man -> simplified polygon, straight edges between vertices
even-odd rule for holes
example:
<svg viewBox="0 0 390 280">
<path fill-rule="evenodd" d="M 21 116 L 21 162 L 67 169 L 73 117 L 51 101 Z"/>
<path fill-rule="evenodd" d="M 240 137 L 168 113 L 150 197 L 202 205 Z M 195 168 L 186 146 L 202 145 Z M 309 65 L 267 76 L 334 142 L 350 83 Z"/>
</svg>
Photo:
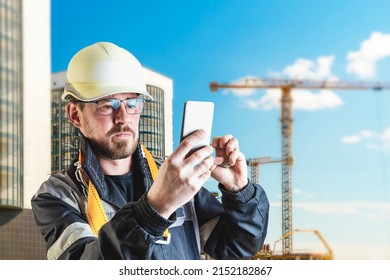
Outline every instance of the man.
<svg viewBox="0 0 390 280">
<path fill-rule="evenodd" d="M 47 258 L 52 259 L 199 259 L 201 250 L 216 259 L 232 259 L 247 258 L 259 251 L 266 237 L 269 205 L 266 195 L 262 188 L 248 181 L 245 157 L 239 150 L 238 140 L 229 135 L 214 138 L 211 144 L 188 156 L 189 151 L 205 134 L 202 130 L 198 130 L 183 140 L 175 151 L 157 168 L 156 162 L 138 140 L 138 126 L 145 98 L 152 98 L 147 91 L 142 75 L 142 67 L 136 58 L 127 51 L 111 43 L 101 42 L 82 49 L 70 61 L 67 74 L 68 82 L 62 98 L 69 101 L 66 111 L 70 121 L 80 132 L 80 158 L 65 172 L 55 174 L 45 181 L 32 199 L 32 206 L 36 221 L 47 243 Z M 222 204 L 201 186 L 211 177 L 218 181 L 222 196 Z M 223 162 L 229 162 L 230 167 L 222 166 Z M 216 148 L 216 157 L 211 155 Z"/>
</svg>

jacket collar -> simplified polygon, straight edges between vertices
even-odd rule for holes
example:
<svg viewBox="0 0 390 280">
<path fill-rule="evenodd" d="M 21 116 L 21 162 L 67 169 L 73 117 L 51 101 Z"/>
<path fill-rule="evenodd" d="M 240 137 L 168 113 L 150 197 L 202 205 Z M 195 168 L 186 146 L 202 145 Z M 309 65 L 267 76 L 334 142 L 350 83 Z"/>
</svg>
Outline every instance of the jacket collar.
<svg viewBox="0 0 390 280">
<path fill-rule="evenodd" d="M 80 133 L 79 142 L 79 148 L 82 153 L 83 157 L 83 161 L 82 165 L 87 174 L 89 178 L 95 186 L 98 192 L 101 199 L 106 201 L 115 205 L 117 204 L 113 199 L 108 196 L 107 185 L 104 178 L 104 174 L 95 154 L 90 145 L 86 137 Z M 135 165 L 138 165 L 140 171 L 143 178 L 143 183 L 146 190 L 150 188 L 153 183 L 153 181 L 147 161 L 141 146 L 139 141 L 137 147 L 133 155 L 132 163 Z"/>
</svg>

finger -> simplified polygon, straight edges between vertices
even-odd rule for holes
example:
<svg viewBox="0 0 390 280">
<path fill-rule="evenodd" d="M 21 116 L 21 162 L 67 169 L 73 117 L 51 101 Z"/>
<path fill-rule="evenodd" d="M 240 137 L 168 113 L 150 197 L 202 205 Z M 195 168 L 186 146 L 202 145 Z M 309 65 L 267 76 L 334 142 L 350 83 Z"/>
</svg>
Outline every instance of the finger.
<svg viewBox="0 0 390 280">
<path fill-rule="evenodd" d="M 199 185 L 202 186 L 204 185 L 211 176 L 211 172 L 212 171 L 208 170 L 205 172 L 200 176 L 199 175 L 198 181 L 199 179 Z"/>
<path fill-rule="evenodd" d="M 215 137 L 212 139 L 212 143 L 211 144 L 213 148 L 215 148 L 219 147 L 219 145 L 220 137 Z"/>
<path fill-rule="evenodd" d="M 233 166 L 237 164 L 237 161 L 241 161 L 245 162 L 245 158 L 244 154 L 238 151 L 234 151 L 236 152 L 231 153 L 229 157 L 229 163 L 232 167 Z"/>
<path fill-rule="evenodd" d="M 215 158 L 214 156 L 214 165 L 219 166 L 217 165 L 221 165 L 224 161 L 224 157 L 220 157 L 216 156 Z"/>
<path fill-rule="evenodd" d="M 204 137 L 205 137 L 206 133 L 204 130 L 197 130 L 195 131 L 183 139 L 178 147 L 175 151 L 174 154 L 179 157 L 181 158 L 185 158 L 186 156 L 194 146 L 197 143 Z"/>
<path fill-rule="evenodd" d="M 213 152 L 213 148 L 209 145 L 199 149 L 190 155 L 185 161 L 185 163 L 193 167 L 202 161 L 206 158 L 210 156 Z"/>
<path fill-rule="evenodd" d="M 210 156 L 208 157 L 201 162 L 203 163 L 201 163 L 195 167 L 195 176 L 200 177 L 206 172 L 210 170 L 214 163 L 214 157 Z"/>
<path fill-rule="evenodd" d="M 231 135 L 226 135 L 222 137 L 221 136 L 220 143 L 219 142 L 220 146 L 218 147 L 222 148 L 226 148 L 227 145 L 232 138 L 233 140 L 233 136 Z"/>
<path fill-rule="evenodd" d="M 235 165 L 237 161 L 237 160 L 241 155 L 241 153 L 237 151 L 235 151 L 231 153 L 229 157 L 229 164 L 231 165 Z"/>
<path fill-rule="evenodd" d="M 215 164 L 214 168 L 214 170 L 216 166 L 217 168 L 217 166 L 226 168 L 230 167 L 229 159 L 225 159 L 227 158 L 225 157 L 216 156 L 214 160 L 214 166 Z"/>
<path fill-rule="evenodd" d="M 192 169 L 192 173 L 188 178 L 187 183 L 188 181 L 189 186 L 192 186 L 193 191 L 196 192 L 199 190 L 210 177 L 211 176 L 211 172 L 206 165 L 202 165 L 203 163 L 201 164 Z"/>
<path fill-rule="evenodd" d="M 230 139 L 234 137 L 231 135 L 224 135 L 226 136 L 218 137 L 214 137 L 212 142 L 212 146 L 215 148 L 224 148 L 229 140 Z"/>
<path fill-rule="evenodd" d="M 228 155 L 229 156 L 232 152 L 239 151 L 239 144 L 237 138 L 234 138 L 230 139 L 226 146 L 226 155 Z"/>
</svg>

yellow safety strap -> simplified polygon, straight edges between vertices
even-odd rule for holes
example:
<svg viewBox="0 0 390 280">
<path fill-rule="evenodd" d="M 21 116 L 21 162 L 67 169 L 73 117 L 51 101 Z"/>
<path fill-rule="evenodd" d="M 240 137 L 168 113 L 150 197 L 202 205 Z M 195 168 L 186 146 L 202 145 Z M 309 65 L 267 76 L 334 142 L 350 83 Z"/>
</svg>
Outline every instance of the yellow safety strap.
<svg viewBox="0 0 390 280">
<path fill-rule="evenodd" d="M 155 181 L 158 172 L 158 168 L 151 153 L 149 152 L 143 144 L 141 144 L 143 150 L 145 154 L 148 164 L 152 177 L 153 181 Z"/>
<path fill-rule="evenodd" d="M 99 195 L 94 185 L 91 180 L 89 180 L 87 173 L 81 168 L 81 174 L 85 184 L 88 189 L 87 217 L 88 222 L 92 229 L 93 233 L 97 236 L 100 229 L 108 220 L 108 218 L 106 214 Z M 153 157 L 143 144 L 141 144 L 148 163 L 149 168 L 152 176 L 153 181 L 157 178 L 158 168 L 155 162 Z M 79 166 L 82 167 L 82 159 L 83 161 L 81 150 L 79 153 Z M 167 228 L 163 235 L 164 239 L 169 237 L 169 232 Z"/>
<path fill-rule="evenodd" d="M 94 233 L 97 237 L 99 229 L 109 220 L 107 216 L 96 188 L 84 170 L 85 169 L 81 169 L 81 173 L 84 183 L 88 189 L 87 217 L 88 222 Z M 79 155 L 79 165 L 81 168 L 83 158 L 80 150 Z"/>
</svg>

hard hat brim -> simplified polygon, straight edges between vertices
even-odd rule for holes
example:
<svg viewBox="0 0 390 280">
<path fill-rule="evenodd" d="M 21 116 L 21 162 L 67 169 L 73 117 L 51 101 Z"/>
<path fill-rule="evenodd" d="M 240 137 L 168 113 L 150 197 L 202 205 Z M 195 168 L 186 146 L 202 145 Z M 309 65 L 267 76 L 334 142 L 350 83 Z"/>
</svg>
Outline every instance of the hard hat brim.
<svg viewBox="0 0 390 280">
<path fill-rule="evenodd" d="M 83 84 L 80 83 L 72 85 L 68 84 L 65 87 L 64 92 L 61 97 L 65 101 L 68 97 L 70 95 L 76 99 L 82 101 L 94 101 L 105 97 L 111 95 L 125 93 L 136 93 L 148 98 L 151 100 L 154 100 L 152 96 L 145 90 L 129 87 L 128 85 L 124 86 L 114 86 L 102 87 L 101 85 L 87 84 Z"/>
</svg>

